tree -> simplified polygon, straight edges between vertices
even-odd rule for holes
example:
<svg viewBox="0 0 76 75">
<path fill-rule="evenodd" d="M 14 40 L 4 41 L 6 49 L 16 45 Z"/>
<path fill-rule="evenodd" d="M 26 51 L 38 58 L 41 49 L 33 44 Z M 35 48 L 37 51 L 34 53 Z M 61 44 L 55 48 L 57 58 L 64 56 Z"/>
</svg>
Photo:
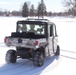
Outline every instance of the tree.
<svg viewBox="0 0 76 75">
<path fill-rule="evenodd" d="M 32 3 L 30 10 L 30 16 L 35 16 L 35 9 L 33 4 Z"/>
<path fill-rule="evenodd" d="M 43 16 L 47 15 L 46 12 L 47 14 L 46 9 L 46 7 L 43 1 L 43 0 L 40 1 L 42 2 L 38 3 L 37 13 L 38 17 L 41 16 L 42 16 L 43 19 Z"/>
<path fill-rule="evenodd" d="M 68 9 L 68 13 L 70 9 L 70 13 L 74 16 L 76 16 L 76 0 L 64 0 L 64 6 Z"/>
<path fill-rule="evenodd" d="M 29 9 L 27 3 L 28 2 L 25 2 L 22 8 L 22 16 L 24 17 L 28 17 L 29 13 Z"/>
</svg>

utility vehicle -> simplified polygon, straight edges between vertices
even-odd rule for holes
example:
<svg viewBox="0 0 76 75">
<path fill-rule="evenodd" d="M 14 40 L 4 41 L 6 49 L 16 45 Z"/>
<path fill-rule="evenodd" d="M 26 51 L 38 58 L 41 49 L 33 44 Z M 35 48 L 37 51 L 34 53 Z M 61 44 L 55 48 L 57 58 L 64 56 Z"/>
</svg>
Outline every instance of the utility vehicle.
<svg viewBox="0 0 76 75">
<path fill-rule="evenodd" d="M 12 32 L 10 36 L 6 36 L 4 40 L 5 44 L 8 46 L 12 46 L 16 47 L 16 50 L 11 49 L 7 51 L 5 59 L 7 63 L 15 63 L 17 58 L 27 59 L 31 59 L 33 61 L 33 65 L 36 66 L 40 67 L 41 66 L 44 64 L 44 59 L 45 57 L 54 55 L 59 56 L 60 52 L 60 48 L 58 44 L 58 37 L 56 29 L 56 25 L 49 20 L 47 19 L 25 19 L 27 20 L 22 20 L 17 22 L 17 25 L 16 32 Z"/>
</svg>

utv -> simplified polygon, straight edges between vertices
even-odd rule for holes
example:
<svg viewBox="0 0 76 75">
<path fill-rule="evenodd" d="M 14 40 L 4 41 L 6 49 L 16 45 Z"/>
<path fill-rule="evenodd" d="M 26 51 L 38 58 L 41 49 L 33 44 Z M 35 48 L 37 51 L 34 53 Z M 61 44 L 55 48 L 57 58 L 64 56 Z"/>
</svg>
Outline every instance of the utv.
<svg viewBox="0 0 76 75">
<path fill-rule="evenodd" d="M 16 50 L 13 50 L 11 49 L 7 51 L 5 59 L 7 63 L 15 63 L 17 58 L 27 59 L 31 59 L 33 61 L 33 65 L 36 66 L 40 67 L 41 66 L 44 64 L 44 57 L 50 56 L 54 55 L 59 56 L 60 52 L 60 48 L 58 44 L 57 45 L 58 40 L 58 36 L 56 30 L 56 25 L 47 19 L 25 19 L 27 20 L 18 21 L 17 24 L 16 32 L 12 32 L 11 35 L 12 36 L 9 36 L 5 37 L 4 41 L 7 46 L 12 46 L 16 47 Z"/>
</svg>

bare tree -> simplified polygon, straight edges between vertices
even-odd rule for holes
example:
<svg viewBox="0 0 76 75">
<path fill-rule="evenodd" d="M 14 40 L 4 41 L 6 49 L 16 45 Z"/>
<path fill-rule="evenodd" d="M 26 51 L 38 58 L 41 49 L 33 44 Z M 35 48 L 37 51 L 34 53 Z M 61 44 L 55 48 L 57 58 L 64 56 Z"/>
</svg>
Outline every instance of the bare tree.
<svg viewBox="0 0 76 75">
<path fill-rule="evenodd" d="M 21 11 L 15 11 L 15 10 L 11 12 L 11 15 L 14 16 L 21 16 L 21 14 L 22 16 Z"/>
<path fill-rule="evenodd" d="M 76 16 L 76 0 L 64 0 L 63 5 L 67 8 L 68 12 L 70 11 L 73 16 Z"/>
</svg>

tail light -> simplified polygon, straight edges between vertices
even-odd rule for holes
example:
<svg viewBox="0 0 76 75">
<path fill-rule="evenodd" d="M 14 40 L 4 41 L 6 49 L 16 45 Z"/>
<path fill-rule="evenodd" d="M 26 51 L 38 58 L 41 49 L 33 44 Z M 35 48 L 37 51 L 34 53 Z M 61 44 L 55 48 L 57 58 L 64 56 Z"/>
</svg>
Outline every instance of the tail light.
<svg viewBox="0 0 76 75">
<path fill-rule="evenodd" d="M 6 43 L 6 38 L 4 38 L 4 43 Z"/>
<path fill-rule="evenodd" d="M 39 43 L 39 41 L 36 41 L 35 44 L 37 47 Z"/>
</svg>

